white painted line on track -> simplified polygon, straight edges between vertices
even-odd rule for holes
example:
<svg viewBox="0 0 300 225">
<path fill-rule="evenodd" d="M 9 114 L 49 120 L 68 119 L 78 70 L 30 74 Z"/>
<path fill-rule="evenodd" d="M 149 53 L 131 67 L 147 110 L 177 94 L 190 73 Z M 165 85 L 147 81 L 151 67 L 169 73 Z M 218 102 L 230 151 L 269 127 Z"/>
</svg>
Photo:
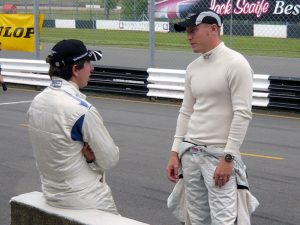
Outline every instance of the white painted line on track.
<svg viewBox="0 0 300 225">
<path fill-rule="evenodd" d="M 21 101 L 17 102 L 12 102 L 0 103 L 0 107 L 2 105 L 10 105 L 19 104 L 26 103 L 30 103 L 33 101 Z"/>
</svg>

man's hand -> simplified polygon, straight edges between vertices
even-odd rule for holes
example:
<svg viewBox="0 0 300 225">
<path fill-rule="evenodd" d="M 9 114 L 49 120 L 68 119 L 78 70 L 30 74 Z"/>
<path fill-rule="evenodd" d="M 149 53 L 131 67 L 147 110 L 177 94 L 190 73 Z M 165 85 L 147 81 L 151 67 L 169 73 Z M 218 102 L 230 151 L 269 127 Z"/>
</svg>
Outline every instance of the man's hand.
<svg viewBox="0 0 300 225">
<path fill-rule="evenodd" d="M 96 159 L 94 153 L 90 147 L 87 143 L 84 143 L 82 150 L 82 152 L 87 162 L 90 163 L 94 161 Z"/>
<path fill-rule="evenodd" d="M 3 82 L 1 83 L 3 91 L 7 91 L 7 88 L 6 83 Z"/>
<path fill-rule="evenodd" d="M 166 171 L 168 179 L 173 182 L 176 182 L 178 178 L 178 171 L 180 164 L 177 152 L 172 151 L 170 157 L 169 161 L 167 165 Z"/>
<path fill-rule="evenodd" d="M 225 185 L 229 180 L 233 170 L 233 162 L 226 162 L 224 158 L 225 157 L 222 157 L 219 162 L 214 173 L 214 177 L 213 178 L 215 181 L 215 185 L 219 187 L 221 187 Z"/>
</svg>

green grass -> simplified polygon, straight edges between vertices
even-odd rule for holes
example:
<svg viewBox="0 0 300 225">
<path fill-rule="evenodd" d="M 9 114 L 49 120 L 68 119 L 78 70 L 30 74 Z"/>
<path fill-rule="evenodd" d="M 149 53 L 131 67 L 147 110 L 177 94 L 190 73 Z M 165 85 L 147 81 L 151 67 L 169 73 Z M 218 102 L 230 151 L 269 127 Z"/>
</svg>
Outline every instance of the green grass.
<svg viewBox="0 0 300 225">
<path fill-rule="evenodd" d="M 130 48 L 142 48 L 147 49 L 149 46 L 149 32 L 129 31 L 97 30 L 95 29 L 69 29 L 47 28 L 43 28 L 41 40 L 43 42 L 47 42 L 54 43 L 62 39 L 73 38 L 79 39 L 87 44 L 103 46 L 121 47 Z M 291 57 L 300 58 L 300 39 L 265 38 L 241 36 L 233 36 L 231 41 L 233 49 L 237 50 L 244 54 L 250 55 L 271 56 Z M 155 33 L 155 45 L 157 50 L 167 50 L 186 51 L 191 52 L 190 46 L 188 45 L 185 33 Z M 230 36 L 223 36 L 222 38 L 226 45 L 230 46 Z"/>
</svg>

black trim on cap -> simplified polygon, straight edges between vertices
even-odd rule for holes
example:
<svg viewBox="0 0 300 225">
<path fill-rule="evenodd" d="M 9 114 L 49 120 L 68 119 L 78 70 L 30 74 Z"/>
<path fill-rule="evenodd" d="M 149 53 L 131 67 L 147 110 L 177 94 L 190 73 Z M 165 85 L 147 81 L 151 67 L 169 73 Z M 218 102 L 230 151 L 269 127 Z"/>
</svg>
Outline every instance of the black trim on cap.
<svg viewBox="0 0 300 225">
<path fill-rule="evenodd" d="M 178 23 L 173 26 L 175 31 L 180 32 L 185 31 L 187 27 L 192 27 L 198 25 L 202 23 L 209 24 L 215 24 L 220 27 L 222 26 L 222 19 L 217 13 L 212 10 L 208 9 L 203 9 L 199 11 L 201 12 L 190 12 L 187 16 L 184 21 Z"/>
<path fill-rule="evenodd" d="M 174 30 L 178 32 L 180 32 L 185 31 L 187 27 L 189 27 L 196 26 L 196 22 L 198 15 L 199 14 L 195 14 L 191 16 L 188 15 L 185 21 L 180 22 L 176 24 L 174 24 Z"/>
</svg>

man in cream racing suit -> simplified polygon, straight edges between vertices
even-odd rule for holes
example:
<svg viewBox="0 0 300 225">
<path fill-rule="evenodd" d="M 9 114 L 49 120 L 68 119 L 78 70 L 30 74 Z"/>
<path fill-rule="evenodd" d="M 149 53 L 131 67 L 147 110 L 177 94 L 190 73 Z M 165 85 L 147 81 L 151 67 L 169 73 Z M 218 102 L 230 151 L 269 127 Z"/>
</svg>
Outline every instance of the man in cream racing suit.
<svg viewBox="0 0 300 225">
<path fill-rule="evenodd" d="M 187 216 L 184 219 L 185 225 L 233 225 L 243 217 L 239 212 L 241 208 L 238 195 L 238 189 L 248 188 L 245 181 L 242 188 L 238 181 L 237 170 L 244 170 L 245 166 L 236 166 L 237 162 L 242 162 L 240 151 L 252 115 L 251 108 L 253 87 L 252 82 L 253 72 L 247 60 L 239 53 L 225 46 L 221 39 L 222 18 L 215 12 L 209 9 L 197 9 L 191 11 L 184 20 L 174 25 L 175 32 L 185 31 L 188 40 L 194 53 L 200 53 L 199 57 L 189 64 L 186 71 L 184 95 L 177 122 L 176 130 L 167 169 L 167 175 L 170 181 L 177 182 L 179 177 L 179 169 L 182 169 L 184 191 Z M 181 148 L 185 143 L 190 143 L 191 147 Z M 250 224 L 249 218 L 247 223 L 238 223 L 244 225 Z M 253 210 L 249 210 L 248 217 Z"/>
<path fill-rule="evenodd" d="M 93 68 L 90 61 L 100 60 L 102 56 L 101 52 L 88 50 L 84 44 L 78 40 L 69 39 L 58 42 L 52 49 L 51 53 L 46 60 L 50 65 L 49 73 L 51 80 L 51 85 L 35 97 L 27 113 L 29 125 L 30 138 L 40 175 L 42 186 L 42 191 L 46 199 L 48 204 L 55 207 L 73 209 L 98 209 L 113 213 L 118 214 L 109 186 L 103 180 L 104 171 L 105 171 L 115 166 L 119 159 L 119 150 L 104 125 L 101 117 L 96 108 L 84 99 L 87 97 L 78 90 L 86 86 Z"/>
</svg>

